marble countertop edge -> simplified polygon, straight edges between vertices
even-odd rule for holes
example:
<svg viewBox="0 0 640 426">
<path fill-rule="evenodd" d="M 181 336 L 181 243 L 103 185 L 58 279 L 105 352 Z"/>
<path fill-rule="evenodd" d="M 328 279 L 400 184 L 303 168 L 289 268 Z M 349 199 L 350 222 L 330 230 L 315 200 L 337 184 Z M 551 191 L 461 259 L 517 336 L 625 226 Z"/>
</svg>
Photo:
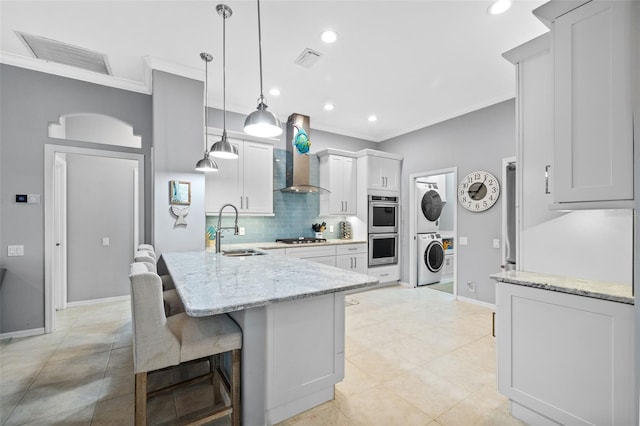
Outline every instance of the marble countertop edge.
<svg viewBox="0 0 640 426">
<path fill-rule="evenodd" d="M 490 275 L 491 279 L 501 282 L 552 291 L 588 297 L 633 305 L 635 302 L 632 292 L 632 285 L 600 281 L 593 281 L 569 277 L 536 273 L 521 271 L 504 271 L 502 272 Z"/>
</svg>

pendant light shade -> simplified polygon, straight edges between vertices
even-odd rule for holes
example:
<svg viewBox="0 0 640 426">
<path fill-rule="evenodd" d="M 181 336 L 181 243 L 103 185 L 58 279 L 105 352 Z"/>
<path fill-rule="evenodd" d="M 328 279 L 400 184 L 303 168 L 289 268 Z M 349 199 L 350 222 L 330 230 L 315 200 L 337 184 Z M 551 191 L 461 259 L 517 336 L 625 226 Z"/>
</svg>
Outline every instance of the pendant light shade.
<svg viewBox="0 0 640 426">
<path fill-rule="evenodd" d="M 226 159 L 238 159 L 238 152 L 236 147 L 230 144 L 227 138 L 226 123 L 226 19 L 232 15 L 232 10 L 228 5 L 220 4 L 216 6 L 217 13 L 223 18 L 223 134 L 221 140 L 213 144 L 209 153 L 209 156 Z"/>
<path fill-rule="evenodd" d="M 282 134 L 282 126 L 275 114 L 267 110 L 266 100 L 263 94 L 262 56 L 261 31 L 260 4 L 260 0 L 257 0 L 258 29 L 259 47 L 259 61 L 260 83 L 260 95 L 258 99 L 258 105 L 256 110 L 247 116 L 244 125 L 244 131 L 250 135 L 262 137 L 274 137 Z"/>
<path fill-rule="evenodd" d="M 208 104 L 207 100 L 208 78 L 208 63 L 212 61 L 213 58 L 211 54 L 204 52 L 200 54 L 201 59 L 205 62 L 205 75 L 204 98 L 204 102 L 205 106 L 204 111 L 204 130 L 203 134 L 204 138 L 204 157 L 198 161 L 195 167 L 196 171 L 209 172 L 217 172 L 218 168 L 217 164 L 209 158 L 209 153 L 207 150 L 207 140 L 208 118 Z"/>
</svg>

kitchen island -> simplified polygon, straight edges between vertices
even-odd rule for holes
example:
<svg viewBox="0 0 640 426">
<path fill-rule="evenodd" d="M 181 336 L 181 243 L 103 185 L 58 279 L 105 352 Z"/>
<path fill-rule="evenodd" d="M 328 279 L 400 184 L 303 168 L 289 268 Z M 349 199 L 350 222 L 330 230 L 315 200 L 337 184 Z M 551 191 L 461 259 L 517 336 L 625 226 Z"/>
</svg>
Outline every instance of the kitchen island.
<svg viewBox="0 0 640 426">
<path fill-rule="evenodd" d="M 596 424 L 625 425 L 638 424 L 635 404 L 634 379 L 635 375 L 633 337 L 634 333 L 634 298 L 631 284 L 604 282 L 520 271 L 507 271 L 490 276 L 497 281 L 496 300 L 496 321 L 498 390 L 510 399 L 511 414 L 528 424 L 564 424 L 581 425 Z"/>
<path fill-rule="evenodd" d="M 334 385 L 344 379 L 344 295 L 346 291 L 377 285 L 376 278 L 304 260 L 285 256 L 268 254 L 253 256 L 227 256 L 209 251 L 163 253 L 163 258 L 184 304 L 186 313 L 191 316 L 204 316 L 228 313 L 240 326 L 243 332 L 242 365 L 242 424 L 254 426 L 276 423 L 334 398 Z"/>
</svg>

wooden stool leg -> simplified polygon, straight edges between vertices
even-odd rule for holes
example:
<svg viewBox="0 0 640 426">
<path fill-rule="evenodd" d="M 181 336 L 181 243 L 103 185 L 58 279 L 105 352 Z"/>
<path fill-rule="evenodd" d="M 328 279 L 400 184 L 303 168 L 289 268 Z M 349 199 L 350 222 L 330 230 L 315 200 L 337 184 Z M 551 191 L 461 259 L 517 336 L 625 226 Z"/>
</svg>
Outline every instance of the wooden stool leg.
<svg viewBox="0 0 640 426">
<path fill-rule="evenodd" d="M 232 360 L 231 399 L 232 409 L 231 420 L 232 426 L 241 426 L 241 416 L 242 412 L 240 388 L 241 374 L 241 350 L 237 349 L 232 351 Z"/>
<path fill-rule="evenodd" d="M 146 426 L 146 414 L 147 392 L 147 372 L 135 373 L 135 426 Z"/>
<path fill-rule="evenodd" d="M 210 366 L 211 370 L 210 370 L 213 374 L 211 382 L 213 387 L 214 404 L 220 401 L 222 397 L 220 390 L 220 381 L 219 372 L 218 368 L 221 367 L 221 354 L 217 354 L 210 357 Z"/>
</svg>

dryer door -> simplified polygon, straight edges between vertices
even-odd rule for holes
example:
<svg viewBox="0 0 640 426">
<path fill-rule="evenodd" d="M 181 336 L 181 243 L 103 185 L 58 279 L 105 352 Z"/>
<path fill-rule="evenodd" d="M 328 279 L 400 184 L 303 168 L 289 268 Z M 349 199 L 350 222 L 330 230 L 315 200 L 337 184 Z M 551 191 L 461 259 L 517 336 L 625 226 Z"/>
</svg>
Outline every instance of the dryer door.
<svg viewBox="0 0 640 426">
<path fill-rule="evenodd" d="M 434 222 L 438 220 L 442 212 L 443 204 L 440 195 L 436 190 L 430 189 L 423 196 L 421 202 L 421 209 L 422 213 L 427 220 Z"/>
<path fill-rule="evenodd" d="M 424 254 L 424 262 L 429 271 L 433 272 L 437 272 L 441 270 L 444 264 L 444 259 L 445 257 L 444 250 L 441 243 L 438 241 L 432 241 L 427 247 Z"/>
</svg>

